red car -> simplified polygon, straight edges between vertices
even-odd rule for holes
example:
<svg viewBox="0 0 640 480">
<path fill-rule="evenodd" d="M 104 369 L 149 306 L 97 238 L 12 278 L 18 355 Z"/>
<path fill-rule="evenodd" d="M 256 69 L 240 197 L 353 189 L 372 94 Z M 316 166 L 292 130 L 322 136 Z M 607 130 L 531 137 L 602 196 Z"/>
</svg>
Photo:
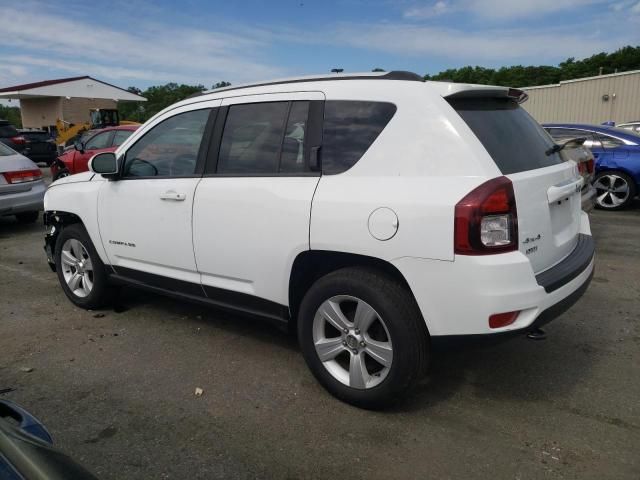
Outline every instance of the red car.
<svg viewBox="0 0 640 480">
<path fill-rule="evenodd" d="M 91 157 L 98 153 L 115 151 L 140 125 L 122 125 L 120 126 L 110 127 L 91 131 L 85 136 L 83 141 L 77 142 L 74 147 L 59 156 L 51 166 L 51 172 L 54 180 L 74 174 L 88 171 L 88 162 Z"/>
</svg>

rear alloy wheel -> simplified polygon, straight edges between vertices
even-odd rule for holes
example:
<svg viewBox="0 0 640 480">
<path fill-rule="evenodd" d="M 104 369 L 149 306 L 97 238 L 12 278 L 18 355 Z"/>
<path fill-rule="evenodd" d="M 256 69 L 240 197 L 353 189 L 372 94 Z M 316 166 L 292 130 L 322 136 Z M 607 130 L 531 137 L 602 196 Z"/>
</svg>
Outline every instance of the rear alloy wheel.
<svg viewBox="0 0 640 480">
<path fill-rule="evenodd" d="M 621 172 L 608 171 L 610 172 L 603 172 L 598 174 L 593 184 L 596 191 L 596 205 L 600 208 L 610 210 L 616 210 L 626 208 L 635 196 L 635 183 L 629 176 Z"/>
<path fill-rule="evenodd" d="M 388 329 L 378 312 L 363 300 L 349 295 L 338 295 L 326 300 L 318 309 L 313 321 L 313 337 L 316 353 L 326 369 L 336 380 L 349 387 L 359 389 L 371 388 L 381 383 L 386 378 L 393 361 L 393 349 Z"/>
<path fill-rule="evenodd" d="M 54 256 L 58 278 L 63 290 L 67 296 L 74 304 L 83 308 L 92 309 L 101 307 L 113 299 L 114 287 L 109 284 L 105 266 L 98 255 L 85 229 L 79 224 L 73 224 L 62 229 L 57 240 Z"/>
<path fill-rule="evenodd" d="M 322 277 L 313 284 L 303 299 L 298 316 L 298 336 L 304 358 L 315 377 L 331 394 L 344 401 L 363 408 L 379 408 L 389 405 L 402 398 L 417 382 L 426 370 L 429 352 L 429 341 L 426 326 L 414 299 L 408 290 L 400 282 L 380 271 L 363 267 L 355 267 L 338 270 Z"/>
</svg>

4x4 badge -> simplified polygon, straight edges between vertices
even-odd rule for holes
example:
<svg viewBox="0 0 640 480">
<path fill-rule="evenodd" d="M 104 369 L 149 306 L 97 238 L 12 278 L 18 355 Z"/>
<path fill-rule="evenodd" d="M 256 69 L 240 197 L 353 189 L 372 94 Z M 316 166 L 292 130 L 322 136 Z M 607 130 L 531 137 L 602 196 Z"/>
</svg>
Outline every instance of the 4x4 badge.
<svg viewBox="0 0 640 480">
<path fill-rule="evenodd" d="M 535 237 L 527 237 L 522 243 L 524 244 L 528 244 L 539 240 L 542 238 L 541 234 L 539 234 Z"/>
</svg>

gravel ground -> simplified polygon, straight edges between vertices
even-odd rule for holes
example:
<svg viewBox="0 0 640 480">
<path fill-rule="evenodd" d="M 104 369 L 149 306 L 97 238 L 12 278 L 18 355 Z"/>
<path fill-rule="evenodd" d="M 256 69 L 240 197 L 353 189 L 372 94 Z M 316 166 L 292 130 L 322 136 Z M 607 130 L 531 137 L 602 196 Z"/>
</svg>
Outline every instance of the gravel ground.
<svg viewBox="0 0 640 480">
<path fill-rule="evenodd" d="M 294 339 L 261 322 L 127 289 L 114 309 L 97 312 L 79 310 L 67 300 L 45 260 L 41 225 L 19 226 L 10 218 L 0 219 L 0 388 L 16 389 L 2 396 L 28 408 L 48 426 L 56 443 L 102 479 L 321 478 L 461 478 L 555 478 L 640 479 L 640 260 L 640 201 L 632 209 L 618 213 L 595 211 L 591 221 L 598 248 L 596 276 L 583 300 L 547 327 L 548 338 L 542 342 L 518 338 L 490 349 L 442 353 L 433 358 L 430 373 L 412 397 L 389 412 L 362 411 L 334 400 L 315 382 L 304 363 Z M 197 386 L 205 392 L 200 398 L 193 394 Z"/>
</svg>

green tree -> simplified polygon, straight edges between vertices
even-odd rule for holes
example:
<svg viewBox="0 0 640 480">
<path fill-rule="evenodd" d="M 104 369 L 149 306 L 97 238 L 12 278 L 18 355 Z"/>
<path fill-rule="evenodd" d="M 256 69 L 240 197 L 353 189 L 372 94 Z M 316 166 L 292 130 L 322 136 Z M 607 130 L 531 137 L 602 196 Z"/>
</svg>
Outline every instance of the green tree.
<svg viewBox="0 0 640 480">
<path fill-rule="evenodd" d="M 225 87 L 231 86 L 231 83 L 229 82 L 223 81 L 215 83 L 212 87 L 212 89 L 224 88 Z"/>
<path fill-rule="evenodd" d="M 18 128 L 22 127 L 21 115 L 20 108 L 16 106 L 10 106 L 0 105 L 0 119 L 6 120 L 13 125 Z"/>
<path fill-rule="evenodd" d="M 601 68 L 603 74 L 640 69 L 640 46 L 626 46 L 612 53 L 601 52 L 581 60 L 571 57 L 556 66 L 543 65 L 539 66 L 526 66 L 518 65 L 496 69 L 480 67 L 467 66 L 459 68 L 448 69 L 432 75 L 428 74 L 424 76 L 425 80 L 448 81 L 463 83 L 490 84 L 496 85 L 521 87 L 542 85 L 556 83 L 560 81 L 599 75 Z"/>
<path fill-rule="evenodd" d="M 203 92 L 206 88 L 202 85 L 194 85 L 178 84 L 174 82 L 159 86 L 152 86 L 143 91 L 141 91 L 135 87 L 129 87 L 127 90 L 147 98 L 147 102 L 124 102 L 118 106 L 121 119 L 143 122 L 168 106 L 195 94 Z"/>
</svg>

